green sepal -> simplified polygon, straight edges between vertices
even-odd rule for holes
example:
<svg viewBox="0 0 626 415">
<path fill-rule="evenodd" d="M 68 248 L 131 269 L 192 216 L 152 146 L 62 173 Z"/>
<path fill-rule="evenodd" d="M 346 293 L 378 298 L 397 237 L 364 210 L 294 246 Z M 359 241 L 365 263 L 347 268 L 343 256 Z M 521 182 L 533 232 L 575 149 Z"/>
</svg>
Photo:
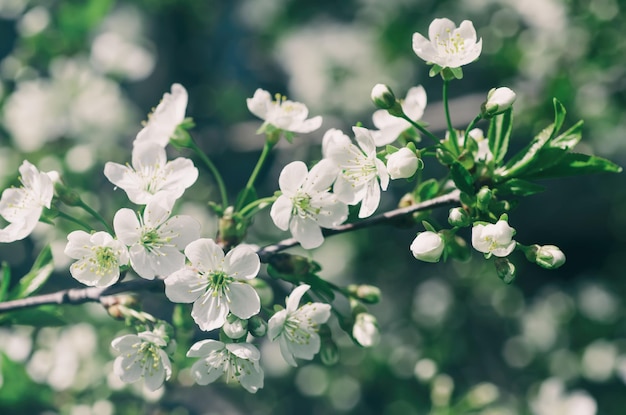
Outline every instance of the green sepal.
<svg viewBox="0 0 626 415">
<path fill-rule="evenodd" d="M 432 77 L 438 75 L 442 70 L 444 68 L 436 64 L 433 64 L 433 65 L 429 71 L 429 76 Z"/>
<path fill-rule="evenodd" d="M 490 119 L 490 124 L 487 136 L 490 150 L 494 157 L 497 166 L 504 158 L 508 150 L 509 143 L 512 130 L 512 123 L 513 119 L 512 114 L 512 108 L 509 108 L 508 110 Z"/>
<path fill-rule="evenodd" d="M 606 159 L 596 156 L 577 153 L 565 153 L 558 163 L 545 169 L 524 175 L 524 178 L 531 179 L 549 178 L 606 172 L 613 173 L 618 173 L 622 171 L 622 167 Z"/>
<path fill-rule="evenodd" d="M 454 68 L 449 68 L 451 72 L 456 79 L 461 80 L 463 77 L 463 72 L 461 67 L 458 67 Z"/>
<path fill-rule="evenodd" d="M 295 136 L 295 133 L 291 132 L 292 131 L 287 131 L 283 130 L 283 135 L 284 137 L 290 144 L 293 143 L 293 140 Z"/>
<path fill-rule="evenodd" d="M 437 230 L 428 222 L 424 220 L 423 222 L 422 220 L 422 224 L 426 231 L 431 231 L 429 232 L 437 233 Z"/>
<path fill-rule="evenodd" d="M 517 196 L 528 196 L 539 193 L 545 190 L 545 187 L 535 183 L 525 180 L 515 178 L 498 185 L 495 191 L 498 196 L 506 196 L 510 195 Z"/>
<path fill-rule="evenodd" d="M 386 145 L 385 150 L 386 154 L 392 154 L 400 150 L 396 147 L 391 145 Z"/>
<path fill-rule="evenodd" d="M 42 250 L 36 259 L 30 271 L 18 281 L 17 286 L 12 289 L 8 297 L 10 299 L 18 299 L 27 297 L 37 291 L 48 280 L 54 269 L 52 254 L 50 246 L 46 245 Z"/>
<path fill-rule="evenodd" d="M 9 266 L 6 261 L 2 261 L 0 276 L 1 280 L 0 281 L 0 302 L 4 301 L 6 300 L 11 279 L 11 271 Z"/>
<path fill-rule="evenodd" d="M 458 162 L 454 162 L 450 167 L 451 176 L 453 181 L 458 189 L 462 192 L 467 193 L 473 195 L 475 194 L 474 181 L 472 176 L 466 168 L 462 164 Z"/>
</svg>

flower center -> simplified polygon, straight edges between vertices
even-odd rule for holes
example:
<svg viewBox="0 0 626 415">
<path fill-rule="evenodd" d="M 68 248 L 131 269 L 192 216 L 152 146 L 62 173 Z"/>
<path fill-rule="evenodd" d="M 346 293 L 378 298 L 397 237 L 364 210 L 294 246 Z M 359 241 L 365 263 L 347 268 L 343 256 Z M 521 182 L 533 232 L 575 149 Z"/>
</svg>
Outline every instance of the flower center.
<svg viewBox="0 0 626 415">
<path fill-rule="evenodd" d="M 321 209 L 312 205 L 311 202 L 311 196 L 307 193 L 298 188 L 298 190 L 295 195 L 291 197 L 292 207 L 292 216 L 298 216 L 302 218 L 312 217 L 318 215 Z"/>
<path fill-rule="evenodd" d="M 116 254 L 111 247 L 95 246 L 90 248 L 94 253 L 93 257 L 88 260 L 91 264 L 90 268 L 90 272 L 100 276 L 104 275 L 108 273 L 114 268 L 118 268 L 118 259 Z"/>
<path fill-rule="evenodd" d="M 317 332 L 317 325 L 313 323 L 309 318 L 307 322 L 300 321 L 297 317 L 291 316 L 286 319 L 284 326 L 284 333 L 285 337 L 289 340 L 289 342 L 301 345 L 308 344 L 312 335 L 312 332 Z"/>
<path fill-rule="evenodd" d="M 144 372 L 151 374 L 158 369 L 161 365 L 161 357 L 158 352 L 159 347 L 154 344 L 150 342 L 143 342 L 138 346 L 136 345 L 132 347 L 138 347 L 137 355 L 139 359 L 139 363 Z"/>
<path fill-rule="evenodd" d="M 461 53 L 465 51 L 465 41 L 458 32 L 454 33 L 449 29 L 446 29 L 447 35 L 443 37 L 438 34 L 436 37 L 436 44 L 447 54 L 457 54 Z"/>
</svg>

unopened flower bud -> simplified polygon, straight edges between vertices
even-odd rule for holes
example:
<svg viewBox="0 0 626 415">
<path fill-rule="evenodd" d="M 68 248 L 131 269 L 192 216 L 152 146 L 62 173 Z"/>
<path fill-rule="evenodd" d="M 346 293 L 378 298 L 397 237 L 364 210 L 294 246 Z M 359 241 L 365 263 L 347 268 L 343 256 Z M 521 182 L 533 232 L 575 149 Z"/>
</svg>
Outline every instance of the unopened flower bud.
<svg viewBox="0 0 626 415">
<path fill-rule="evenodd" d="M 376 318 L 372 315 L 368 313 L 360 313 L 356 315 L 352 333 L 353 338 L 363 347 L 370 347 L 376 345 L 380 339 L 380 335 Z"/>
<path fill-rule="evenodd" d="M 477 205 L 480 210 L 484 211 L 488 210 L 489 203 L 491 202 L 492 198 L 492 190 L 487 187 L 482 187 L 477 194 Z"/>
<path fill-rule="evenodd" d="M 410 248 L 415 258 L 427 262 L 433 263 L 438 262 L 444 250 L 445 244 L 440 235 L 431 231 L 426 231 L 418 234 L 411 244 Z"/>
<path fill-rule="evenodd" d="M 508 110 L 513 104 L 516 98 L 515 92 L 506 87 L 502 87 L 498 88 L 494 88 L 490 90 L 487 97 L 487 101 L 483 104 L 481 109 L 483 117 L 489 118 Z"/>
<path fill-rule="evenodd" d="M 81 203 L 81 198 L 78 192 L 66 186 L 63 181 L 59 173 L 55 171 L 52 171 L 47 173 L 53 183 L 54 189 L 54 193 L 58 200 L 68 206 L 79 206 Z"/>
<path fill-rule="evenodd" d="M 448 221 L 451 226 L 464 227 L 468 226 L 471 223 L 469 215 L 465 209 L 458 207 L 452 208 L 449 212 Z"/>
<path fill-rule="evenodd" d="M 387 156 L 387 169 L 391 179 L 395 179 L 408 178 L 414 175 L 418 168 L 419 164 L 419 160 L 416 153 L 405 147 Z"/>
<path fill-rule="evenodd" d="M 229 314 L 222 328 L 224 332 L 229 338 L 234 339 L 238 339 L 242 337 L 247 334 L 248 330 L 248 321 L 239 318 L 232 314 Z"/>
<path fill-rule="evenodd" d="M 266 335 L 268 326 L 267 322 L 257 315 L 255 315 L 248 320 L 248 329 L 251 334 L 256 337 L 262 337 Z"/>
<path fill-rule="evenodd" d="M 393 92 L 390 87 L 384 84 L 379 84 L 375 85 L 372 89 L 371 94 L 371 98 L 373 102 L 378 108 L 386 110 L 392 108 L 396 103 L 396 98 Z"/>
<path fill-rule="evenodd" d="M 339 360 L 339 350 L 336 344 L 333 340 L 331 336 L 331 332 L 328 326 L 325 324 L 320 326 L 319 334 L 321 341 L 321 345 L 319 353 L 322 363 L 327 366 L 332 366 L 336 364 Z"/>
<path fill-rule="evenodd" d="M 364 284 L 360 285 L 352 284 L 347 287 L 349 294 L 368 304 L 375 304 L 380 301 L 381 293 L 380 289 L 378 287 Z"/>
<path fill-rule="evenodd" d="M 498 276 L 504 283 L 509 284 L 515 279 L 516 275 L 516 269 L 514 264 L 510 262 L 507 258 L 496 258 L 495 263 L 496 271 Z"/>
<path fill-rule="evenodd" d="M 536 257 L 535 262 L 540 266 L 547 269 L 554 269 L 558 268 L 564 264 L 566 260 L 564 253 L 556 246 L 552 245 L 546 245 L 540 247 L 536 253 Z"/>
</svg>

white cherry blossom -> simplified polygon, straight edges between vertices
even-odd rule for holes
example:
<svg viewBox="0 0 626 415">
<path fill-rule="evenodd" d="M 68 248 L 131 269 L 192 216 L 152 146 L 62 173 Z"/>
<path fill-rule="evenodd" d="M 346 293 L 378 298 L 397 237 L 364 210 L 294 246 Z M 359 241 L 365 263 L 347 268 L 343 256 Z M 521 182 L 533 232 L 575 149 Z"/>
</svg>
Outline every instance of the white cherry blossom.
<svg viewBox="0 0 626 415">
<path fill-rule="evenodd" d="M 482 50 L 482 39 L 477 40 L 476 31 L 471 21 L 464 20 L 457 29 L 455 23 L 446 18 L 438 18 L 433 20 L 429 27 L 429 39 L 418 33 L 413 34 L 412 42 L 414 52 L 422 59 L 428 63 L 436 64 L 442 67 L 457 68 L 470 63 L 477 59 L 480 55 Z"/>
<path fill-rule="evenodd" d="M 167 354 L 163 349 L 167 347 L 166 335 L 160 330 L 139 332 L 137 335 L 128 334 L 117 338 L 112 341 L 111 346 L 119 355 L 114 362 L 113 371 L 124 383 L 134 383 L 144 377 L 145 386 L 150 390 L 154 391 L 160 388 L 165 380 L 169 379 L 172 372 L 171 363 Z"/>
<path fill-rule="evenodd" d="M 191 366 L 191 374 L 198 385 L 206 385 L 215 381 L 224 374 L 227 382 L 232 381 L 238 382 L 249 392 L 256 393 L 258 389 L 262 388 L 264 383 L 264 373 L 259 364 L 260 352 L 254 345 L 247 343 L 225 343 L 214 340 L 203 340 L 193 344 L 186 356 L 201 358 Z"/>
<path fill-rule="evenodd" d="M 515 230 L 504 220 L 500 220 L 495 224 L 475 224 L 472 230 L 472 244 L 474 248 L 480 252 L 490 255 L 494 255 L 498 257 L 506 257 L 516 248 L 516 242 L 512 239 L 515 234 Z"/>
<path fill-rule="evenodd" d="M 402 118 L 391 115 L 387 110 L 378 110 L 373 113 L 372 119 L 374 126 L 379 129 L 372 132 L 372 136 L 377 147 L 384 146 L 393 142 L 406 130 L 411 127 L 410 123 Z M 403 111 L 411 120 L 416 121 L 422 118 L 427 102 L 426 93 L 422 85 L 410 88 L 404 100 L 401 100 L 401 106 Z"/>
<path fill-rule="evenodd" d="M 181 197 L 185 190 L 195 183 L 198 177 L 198 171 L 191 160 L 183 157 L 167 162 L 165 149 L 157 144 L 148 142 L 135 145 L 132 152 L 132 166 L 124 165 L 108 161 L 105 165 L 104 173 L 111 183 L 123 189 L 126 193 L 130 201 L 136 204 L 145 205 L 157 194 L 166 193 L 175 199 Z"/>
<path fill-rule="evenodd" d="M 333 190 L 339 200 L 350 205 L 354 205 L 361 202 L 361 206 L 358 216 L 362 218 L 371 216 L 377 208 L 380 202 L 381 192 L 387 189 L 389 182 L 389 176 L 385 164 L 376 157 L 376 148 L 370 131 L 361 127 L 352 127 L 358 147 L 351 142 L 349 138 L 337 130 L 329 130 L 325 135 L 323 141 L 323 155 L 333 161 L 340 172 L 334 185 Z"/>
<path fill-rule="evenodd" d="M 363 312 L 356 315 L 352 333 L 353 338 L 363 347 L 371 347 L 377 344 L 380 340 L 380 334 L 376 317 L 368 313 Z"/>
<path fill-rule="evenodd" d="M 182 123 L 185 118 L 185 114 L 188 101 L 188 94 L 186 90 L 182 85 L 176 83 L 171 86 L 171 93 L 165 93 L 161 101 L 151 114 L 144 128 L 138 133 L 134 142 L 135 145 L 147 142 L 153 143 L 163 147 L 167 146 L 171 137 L 173 136 L 178 125 Z"/>
<path fill-rule="evenodd" d="M 262 119 L 268 124 L 270 124 L 279 129 L 299 133 L 308 133 L 316 130 L 322 125 L 322 117 L 318 116 L 308 119 L 308 109 L 304 104 L 297 102 L 286 100 L 278 95 L 276 100 L 272 100 L 271 95 L 266 91 L 261 89 L 257 89 L 252 98 L 247 98 L 247 105 L 250 112 Z"/>
<path fill-rule="evenodd" d="M 317 333 L 320 325 L 329 320 L 331 305 L 317 302 L 298 306 L 303 295 L 311 286 L 304 284 L 294 289 L 286 300 L 286 308 L 274 314 L 268 322 L 268 335 L 271 341 L 278 340 L 283 358 L 292 366 L 297 366 L 295 358 L 310 360 L 319 352 L 321 344 L 320 338 Z"/>
<path fill-rule="evenodd" d="M 258 313 L 260 309 L 260 298 L 252 286 L 244 282 L 255 278 L 260 268 L 260 260 L 257 254 L 251 248 L 244 246 L 237 246 L 225 255 L 222 249 L 211 239 L 202 238 L 190 243 L 185 249 L 185 254 L 190 264 L 168 276 L 165 281 L 165 294 L 172 302 L 187 303 L 194 303 L 191 315 L 202 330 L 209 331 L 223 326 L 229 312 L 242 319 L 247 319 Z"/>
<path fill-rule="evenodd" d="M 50 208 L 54 192 L 51 176 L 54 172 L 47 173 L 41 172 L 32 164 L 25 160 L 19 168 L 20 180 L 23 185 L 19 188 L 9 188 L 4 190 L 0 199 L 0 214 L 9 224 L 0 230 L 0 242 L 8 243 L 26 238 L 33 231 L 39 220 L 44 208 Z"/>
<path fill-rule="evenodd" d="M 426 231 L 418 234 L 412 243 L 410 248 L 415 258 L 427 262 L 435 263 L 439 261 L 445 247 L 445 244 L 442 237 L 437 233 L 430 231 Z"/>
<path fill-rule="evenodd" d="M 387 156 L 387 163 L 386 165 L 390 178 L 394 180 L 397 179 L 408 178 L 414 175 L 418 168 L 419 164 L 419 160 L 414 151 L 413 151 L 406 147 L 404 147 Z"/>
<path fill-rule="evenodd" d="M 316 248 L 322 244 L 324 239 L 320 227 L 331 228 L 343 223 L 347 219 L 348 213 L 347 205 L 339 201 L 336 195 L 330 192 L 330 187 L 337 177 L 338 170 L 330 160 L 324 159 L 315 165 L 309 173 L 305 164 L 300 161 L 295 161 L 285 166 L 279 177 L 279 184 L 282 194 L 272 205 L 270 215 L 276 226 L 282 230 L 290 230 L 294 238 L 306 249 Z"/>
<path fill-rule="evenodd" d="M 166 195 L 162 195 L 154 198 L 148 203 L 142 216 L 138 216 L 133 210 L 126 208 L 121 209 L 115 214 L 113 223 L 117 238 L 129 247 L 130 262 L 132 267 L 139 276 L 146 279 L 153 279 L 157 275 L 166 276 L 184 267 L 185 257 L 181 252 L 189 243 L 199 238 L 199 223 L 190 216 L 182 215 L 176 215 L 170 218 L 173 200 Z"/>
<path fill-rule="evenodd" d="M 70 268 L 70 272 L 73 278 L 86 285 L 98 287 L 106 287 L 112 285 L 119 279 L 120 273 L 120 266 L 127 265 L 129 261 L 129 256 L 127 248 L 122 241 L 114 239 L 111 235 L 106 232 L 98 232 L 91 234 L 81 230 L 71 232 L 67 237 L 68 241 L 65 250 L 65 254 L 78 261 L 72 264 Z"/>
</svg>

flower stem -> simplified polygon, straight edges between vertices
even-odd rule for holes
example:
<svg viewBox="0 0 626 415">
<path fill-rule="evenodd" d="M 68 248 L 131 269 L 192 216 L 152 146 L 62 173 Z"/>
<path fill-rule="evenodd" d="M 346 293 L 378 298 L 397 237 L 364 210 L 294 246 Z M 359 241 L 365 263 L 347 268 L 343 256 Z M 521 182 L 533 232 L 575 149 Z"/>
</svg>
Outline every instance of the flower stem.
<svg viewBox="0 0 626 415">
<path fill-rule="evenodd" d="M 463 147 L 465 148 L 467 141 L 467 137 L 469 136 L 469 132 L 473 129 L 476 124 L 477 123 L 482 119 L 482 115 L 480 114 L 479 114 L 472 120 L 466 129 L 464 134 Z"/>
<path fill-rule="evenodd" d="M 253 188 L 257 177 L 269 153 L 273 146 L 269 141 L 266 141 L 263 148 L 262 152 L 253 171 L 250 176 L 245 188 L 244 189 L 235 208 L 235 211 L 239 211 L 242 207 L 242 205 L 245 201 L 249 193 Z"/>
<path fill-rule="evenodd" d="M 435 141 L 435 143 L 439 143 L 439 138 L 419 124 L 404 114 L 402 114 L 401 117 L 402 118 L 409 122 L 410 124 L 421 132 Z"/>
<path fill-rule="evenodd" d="M 103 224 L 106 229 L 110 234 L 114 235 L 114 231 L 104 218 L 96 211 L 88 205 L 81 199 L 79 201 L 77 206 L 84 210 L 96 219 Z M 66 217 L 66 219 L 70 220 L 75 218 Z M 89 227 L 90 231 L 94 228 Z M 75 222 L 78 223 L 80 222 Z"/>
<path fill-rule="evenodd" d="M 449 80 L 444 79 L 443 84 L 443 98 L 446 120 L 449 133 L 449 138 L 456 153 L 455 156 L 458 156 L 459 152 L 460 152 L 457 139 L 456 133 L 452 125 L 449 108 L 448 88 L 449 84 Z"/>
<path fill-rule="evenodd" d="M 268 197 L 258 199 L 248 204 L 238 212 L 244 217 L 248 217 L 252 216 L 258 212 L 259 210 L 263 209 L 270 204 L 277 200 L 278 196 L 274 196 Z M 256 211 L 255 208 L 259 208 Z"/>
<path fill-rule="evenodd" d="M 220 196 L 222 201 L 222 206 L 225 210 L 228 206 L 228 198 L 226 188 L 222 177 L 218 170 L 214 164 L 209 158 L 198 146 L 195 141 L 191 140 L 190 147 L 198 156 L 204 163 L 213 175 L 220 192 Z"/>
<path fill-rule="evenodd" d="M 57 210 L 58 214 L 58 216 L 69 221 L 79 225 L 80 226 L 85 230 L 89 232 L 93 231 L 94 229 L 88 224 L 66 213 L 59 210 Z"/>
</svg>

